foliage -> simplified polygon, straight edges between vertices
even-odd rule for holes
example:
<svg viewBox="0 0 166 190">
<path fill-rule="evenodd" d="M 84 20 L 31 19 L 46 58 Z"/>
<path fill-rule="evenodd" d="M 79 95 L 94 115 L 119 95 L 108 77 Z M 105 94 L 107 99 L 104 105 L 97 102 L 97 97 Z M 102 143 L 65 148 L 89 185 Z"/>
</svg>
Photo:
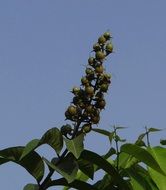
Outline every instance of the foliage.
<svg viewBox="0 0 166 190">
<path fill-rule="evenodd" d="M 98 42 L 93 45 L 93 56 L 89 57 L 87 66 L 85 70 L 85 75 L 81 79 L 81 87 L 74 87 L 71 92 L 72 92 L 74 96 L 72 102 L 68 107 L 65 113 L 66 120 L 68 120 L 68 124 L 62 126 L 60 129 L 56 128 L 49 129 L 40 139 L 35 139 L 31 141 L 25 146 L 12 147 L 0 151 L 0 165 L 10 161 L 14 162 L 25 168 L 36 180 L 36 184 L 27 184 L 24 188 L 24 190 L 45 190 L 52 186 L 63 186 L 63 190 L 66 190 L 72 188 L 82 190 L 164 190 L 166 186 L 166 166 L 165 162 L 166 154 L 166 148 L 164 148 L 166 140 L 160 140 L 161 146 L 151 147 L 149 139 L 150 133 L 159 131 L 161 129 L 149 128 L 145 127 L 145 132 L 140 135 L 134 143 L 128 143 L 118 135 L 118 131 L 124 127 L 114 126 L 111 131 L 98 128 L 94 128 L 94 124 L 98 126 L 100 119 L 100 114 L 106 105 L 105 96 L 111 83 L 111 75 L 105 72 L 104 66 L 103 64 L 107 56 L 113 53 L 113 46 L 111 40 L 112 38 L 110 32 L 106 32 L 98 38 Z M 89 132 L 98 133 L 109 139 L 110 143 L 110 148 L 106 154 L 101 156 L 94 152 L 84 149 L 84 141 Z M 37 147 L 47 144 L 54 149 L 57 156 L 49 160 L 46 158 L 40 156 L 36 151 Z M 97 182 L 94 177 L 97 170 L 102 170 L 106 173 Z M 58 179 L 52 179 L 52 175 L 56 172 L 58 173 L 63 177 Z M 45 166 L 47 166 L 49 170 L 48 174 L 45 176 Z M 87 181 L 90 179 L 94 180 L 91 184 Z"/>
</svg>

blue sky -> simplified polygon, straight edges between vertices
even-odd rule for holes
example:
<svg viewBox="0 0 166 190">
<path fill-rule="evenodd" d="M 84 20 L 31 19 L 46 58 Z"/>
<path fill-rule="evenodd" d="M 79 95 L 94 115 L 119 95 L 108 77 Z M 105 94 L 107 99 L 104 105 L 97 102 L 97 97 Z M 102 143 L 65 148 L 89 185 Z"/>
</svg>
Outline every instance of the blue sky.
<svg viewBox="0 0 166 190">
<path fill-rule="evenodd" d="M 71 101 L 72 95 L 69 91 L 76 85 L 80 85 L 80 79 L 83 74 L 93 44 L 101 34 L 107 30 L 110 30 L 113 36 L 114 52 L 105 63 L 107 71 L 112 73 L 113 76 L 111 89 L 107 95 L 107 105 L 106 110 L 102 113 L 102 117 L 100 127 L 109 130 L 113 124 L 129 127 L 119 134 L 131 141 L 132 141 L 144 130 L 144 126 L 160 128 L 165 128 L 166 124 L 166 120 L 165 116 L 166 110 L 166 89 L 165 85 L 166 77 L 166 26 L 165 22 L 166 14 L 165 10 L 166 2 L 153 0 L 149 1 L 135 1 L 127 0 L 123 1 L 103 0 L 84 1 L 76 0 L 65 1 L 65 0 L 58 1 L 52 0 L 47 1 L 41 0 L 32 1 L 10 0 L 2 0 L 0 3 L 0 125 L 1 129 L 0 138 L 0 149 L 11 146 L 24 145 L 33 138 L 40 138 L 43 133 L 50 128 L 55 127 L 60 127 L 67 122 L 64 119 L 64 112 Z M 22 189 L 25 184 L 34 181 L 30 175 L 22 168 L 12 163 L 0 166 L 0 174 L 1 188 L 5 190 L 15 190 Z M 104 153 L 108 148 L 108 142 L 103 138 L 90 134 L 86 140 L 86 148 L 93 150 L 97 149 L 100 154 Z M 152 144 L 157 144 L 161 138 L 165 138 L 166 134 L 165 129 L 161 132 L 150 136 Z M 44 155 L 48 155 L 47 146 L 40 150 Z M 49 155 L 51 158 L 52 151 Z"/>
</svg>

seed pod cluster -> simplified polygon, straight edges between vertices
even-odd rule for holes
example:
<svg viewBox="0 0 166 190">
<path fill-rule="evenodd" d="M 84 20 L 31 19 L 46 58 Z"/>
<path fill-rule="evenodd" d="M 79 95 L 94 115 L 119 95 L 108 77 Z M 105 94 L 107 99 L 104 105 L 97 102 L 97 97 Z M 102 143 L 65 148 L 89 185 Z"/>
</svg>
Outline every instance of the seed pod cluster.
<svg viewBox="0 0 166 190">
<path fill-rule="evenodd" d="M 109 86 L 111 83 L 111 75 L 107 73 L 106 73 L 104 68 L 103 63 L 105 59 L 109 54 L 113 52 L 113 46 L 110 40 L 111 39 L 111 35 L 109 32 L 105 32 L 104 34 L 99 37 L 97 42 L 93 45 L 93 56 L 89 57 L 88 62 L 88 64 L 85 70 L 85 74 L 81 79 L 81 86 L 79 87 L 75 87 L 71 90 L 74 96 L 71 104 L 67 109 L 65 113 L 66 119 L 73 121 L 77 123 L 81 121 L 82 126 L 82 130 L 85 134 L 86 133 L 90 131 L 93 124 L 98 124 L 100 120 L 100 114 L 101 110 L 105 108 L 106 102 L 104 98 L 104 94 L 108 91 Z"/>
</svg>

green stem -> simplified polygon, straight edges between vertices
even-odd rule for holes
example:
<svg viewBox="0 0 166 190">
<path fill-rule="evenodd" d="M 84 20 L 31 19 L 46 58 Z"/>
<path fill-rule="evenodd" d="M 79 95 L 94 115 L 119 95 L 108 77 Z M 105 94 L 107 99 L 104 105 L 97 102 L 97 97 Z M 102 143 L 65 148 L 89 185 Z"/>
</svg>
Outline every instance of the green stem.
<svg viewBox="0 0 166 190">
<path fill-rule="evenodd" d="M 149 132 L 148 129 L 145 125 L 146 134 L 147 142 L 148 147 L 150 147 Z"/>
</svg>

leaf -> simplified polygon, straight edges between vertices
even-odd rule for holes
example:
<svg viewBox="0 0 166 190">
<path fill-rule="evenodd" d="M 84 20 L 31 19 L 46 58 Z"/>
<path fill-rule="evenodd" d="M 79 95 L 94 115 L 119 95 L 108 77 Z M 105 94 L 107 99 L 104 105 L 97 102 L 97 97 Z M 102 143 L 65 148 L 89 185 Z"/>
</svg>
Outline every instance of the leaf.
<svg viewBox="0 0 166 190">
<path fill-rule="evenodd" d="M 157 146 L 156 147 L 150 148 L 148 148 L 148 150 L 157 162 L 164 172 L 166 175 L 166 160 L 165 162 L 166 156 L 166 148 L 161 147 Z"/>
<path fill-rule="evenodd" d="M 148 131 L 149 132 L 155 132 L 163 130 L 161 129 L 153 128 L 149 128 Z"/>
<path fill-rule="evenodd" d="M 148 169 L 150 175 L 153 180 L 153 182 L 154 180 L 156 184 L 159 189 L 160 190 L 165 190 L 166 184 L 166 176 L 163 175 L 157 172 L 151 168 Z"/>
<path fill-rule="evenodd" d="M 104 155 L 102 157 L 105 159 L 107 159 L 111 156 L 115 154 L 116 154 L 116 150 L 112 147 L 111 147 L 108 152 Z"/>
<path fill-rule="evenodd" d="M 94 167 L 92 163 L 88 161 L 83 159 L 79 159 L 78 161 L 79 169 L 90 178 L 93 180 L 94 174 Z"/>
<path fill-rule="evenodd" d="M 109 190 L 107 189 L 111 190 L 109 189 L 113 186 L 111 180 L 111 176 L 107 174 L 105 174 L 102 180 L 99 180 L 96 184 L 95 182 L 94 186 L 101 190 Z"/>
<path fill-rule="evenodd" d="M 49 145 L 58 153 L 60 153 L 61 150 L 63 146 L 63 138 L 61 134 L 61 133 L 58 128 L 53 128 L 51 129 L 50 129 L 44 134 L 40 140 L 39 139 L 35 139 L 31 141 L 26 145 L 24 150 L 22 154 L 20 159 L 22 159 L 28 154 L 32 151 L 36 149 L 38 147 L 44 144 L 48 144 Z"/>
<path fill-rule="evenodd" d="M 112 145 L 112 141 L 115 135 L 115 132 L 111 132 L 109 136 L 110 145 L 111 143 Z"/>
<path fill-rule="evenodd" d="M 125 142 L 126 140 L 127 139 L 122 139 L 117 135 L 116 134 L 114 138 L 116 142 Z"/>
<path fill-rule="evenodd" d="M 143 190 L 147 189 L 150 190 L 154 190 L 156 189 L 156 185 L 153 183 L 148 174 L 146 170 L 146 172 L 144 175 L 144 172 L 139 172 L 141 171 L 137 170 L 137 167 L 132 167 L 130 168 L 129 168 L 126 170 L 130 177 L 132 186 L 134 190 Z"/>
<path fill-rule="evenodd" d="M 166 145 L 166 139 L 161 139 L 160 142 L 161 145 Z"/>
<path fill-rule="evenodd" d="M 55 127 L 53 128 L 48 130 L 42 137 L 40 141 L 41 144 L 47 144 L 49 145 L 59 154 L 63 146 L 63 138 L 59 129 Z"/>
<path fill-rule="evenodd" d="M 27 184 L 24 188 L 23 190 L 39 190 L 39 186 L 35 184 Z"/>
<path fill-rule="evenodd" d="M 44 164 L 39 154 L 34 151 L 33 151 L 22 159 L 20 162 L 20 159 L 21 155 L 24 149 L 24 147 L 12 147 L 0 151 L 0 155 L 2 158 L 0 160 L 1 160 L 0 164 L 11 161 L 16 163 L 20 165 L 26 169 L 39 183 L 43 177 L 44 173 Z"/>
<path fill-rule="evenodd" d="M 66 146 L 68 150 L 72 153 L 73 153 L 74 156 L 78 159 L 80 155 L 84 148 L 83 142 L 84 140 L 84 134 L 82 134 L 80 135 L 75 138 L 71 140 L 67 139 L 65 139 Z"/>
<path fill-rule="evenodd" d="M 145 138 L 146 133 L 143 133 L 139 135 L 137 140 L 140 141 L 138 140 L 143 140 L 144 136 Z"/>
<path fill-rule="evenodd" d="M 146 165 L 163 174 L 163 172 L 160 167 L 159 165 L 153 157 L 147 150 L 140 147 L 134 144 L 125 144 L 121 146 L 121 152 L 124 152 L 135 157 L 137 159 L 141 161 L 146 164 Z"/>
<path fill-rule="evenodd" d="M 84 150 L 81 154 L 81 158 L 89 161 L 98 166 L 106 172 L 112 177 L 112 181 L 113 181 L 122 187 L 126 190 L 131 189 L 127 186 L 129 185 L 123 180 L 114 166 L 113 166 L 107 161 L 103 158 L 97 154 L 88 150 Z"/>
<path fill-rule="evenodd" d="M 55 170 L 63 176 L 68 182 L 69 183 L 71 183 L 76 177 L 78 169 L 78 165 L 74 157 L 70 152 L 66 157 L 61 160 L 61 162 L 57 165 L 52 163 L 47 160 L 48 159 L 43 158 L 47 165 L 53 169 L 54 170 Z"/>
<path fill-rule="evenodd" d="M 110 136 L 110 132 L 106 130 L 102 129 L 95 128 L 91 128 L 93 129 L 91 130 L 101 134 L 109 137 Z"/>
<path fill-rule="evenodd" d="M 96 188 L 92 185 L 82 181 L 78 180 L 77 179 L 70 183 L 66 183 L 68 182 L 63 178 L 59 178 L 61 179 L 54 180 L 49 183 L 46 188 L 53 186 L 65 186 L 80 190 L 99 190 Z"/>
<path fill-rule="evenodd" d="M 26 145 L 20 158 L 20 160 L 23 158 L 32 151 L 34 150 L 39 146 L 40 140 L 36 139 L 35 139 L 33 140 L 32 140 Z"/>
<path fill-rule="evenodd" d="M 118 127 L 114 126 L 116 130 L 119 129 L 117 130 L 122 129 L 126 129 L 128 127 L 116 126 Z"/>
<path fill-rule="evenodd" d="M 88 176 L 81 171 L 80 170 L 77 174 L 76 180 L 77 178 L 78 180 L 86 182 L 89 178 Z"/>
</svg>

